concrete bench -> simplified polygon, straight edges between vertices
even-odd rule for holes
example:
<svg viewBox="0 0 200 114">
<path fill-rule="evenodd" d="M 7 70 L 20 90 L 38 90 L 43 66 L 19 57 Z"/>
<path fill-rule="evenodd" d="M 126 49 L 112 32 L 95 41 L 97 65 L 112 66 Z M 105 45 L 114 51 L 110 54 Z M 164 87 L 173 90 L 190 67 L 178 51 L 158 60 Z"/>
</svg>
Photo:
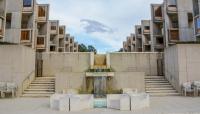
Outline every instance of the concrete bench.
<svg viewBox="0 0 200 114">
<path fill-rule="evenodd" d="M 132 111 L 140 109 L 146 108 L 150 106 L 150 101 L 149 94 L 143 93 L 137 93 L 139 94 L 134 94 L 130 95 L 131 99 L 131 109 Z"/>
<path fill-rule="evenodd" d="M 115 109 L 120 110 L 126 111 L 130 111 L 130 98 L 128 94 L 108 94 L 107 97 L 107 108 Z"/>
<path fill-rule="evenodd" d="M 70 96 L 70 111 L 78 111 L 90 109 L 93 109 L 94 105 L 94 96 L 90 94 L 84 94 L 80 95 L 81 94 L 77 95 L 74 95 Z"/>
<path fill-rule="evenodd" d="M 16 96 L 17 86 L 15 83 L 9 82 L 0 82 L 0 89 L 1 97 L 4 98 L 6 93 L 11 93 L 13 98 L 14 97 Z"/>
</svg>

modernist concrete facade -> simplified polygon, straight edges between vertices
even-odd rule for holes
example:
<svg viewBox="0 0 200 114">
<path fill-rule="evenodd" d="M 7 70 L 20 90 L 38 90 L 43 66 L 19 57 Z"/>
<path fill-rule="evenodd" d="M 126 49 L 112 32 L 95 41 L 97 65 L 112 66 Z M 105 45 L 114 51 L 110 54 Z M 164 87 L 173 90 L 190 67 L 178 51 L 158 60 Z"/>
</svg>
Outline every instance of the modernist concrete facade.
<svg viewBox="0 0 200 114">
<path fill-rule="evenodd" d="M 0 75 L 0 80 L 3 82 L 12 82 L 16 83 L 18 87 L 17 96 L 21 96 L 24 88 L 27 88 L 28 84 L 33 80 L 34 80 L 35 74 L 35 51 L 32 49 L 24 46 L 16 45 L 0 45 Z"/>
<path fill-rule="evenodd" d="M 194 26 L 194 30 L 196 39 L 199 41 L 200 39 L 200 25 L 199 27 L 200 20 L 200 16 L 199 18 L 200 14 L 200 7 L 199 9 L 200 5 L 200 1 L 198 0 L 193 0 L 193 12 L 194 20 L 193 20 L 195 25 Z"/>
<path fill-rule="evenodd" d="M 158 75 L 157 67 L 157 61 L 158 59 L 162 59 L 162 53 L 110 53 L 105 56 L 107 57 L 106 58 L 107 68 L 112 68 L 114 72 L 114 75 L 111 82 L 113 86 L 113 88 L 117 89 L 128 88 L 136 88 L 140 91 L 145 91 L 144 76 L 151 75 Z M 92 53 L 43 53 L 43 75 L 50 76 L 56 76 L 56 92 L 62 92 L 62 89 L 66 91 L 70 89 L 81 89 L 85 87 L 84 84 L 85 86 L 86 71 L 94 66 L 94 54 Z M 126 82 L 129 81 L 128 83 Z"/>
<path fill-rule="evenodd" d="M 152 28 L 151 28 L 150 24 L 150 20 L 143 20 L 141 21 L 142 35 L 142 51 L 145 52 L 151 52 L 152 50 L 152 45 L 151 36 L 151 32 L 150 32 Z"/>
<path fill-rule="evenodd" d="M 65 52 L 65 35 L 66 30 L 65 26 L 59 25 L 59 21 L 49 20 L 49 5 L 47 4 L 39 4 L 34 0 L 1 0 L 0 3 L 0 41 L 3 42 L 18 44 L 23 45 L 30 47 L 34 49 L 38 52 Z M 75 43 L 71 52 L 77 52 L 78 50 L 78 43 Z"/>
<path fill-rule="evenodd" d="M 179 42 L 190 41 L 196 41 L 195 37 L 194 39 L 193 22 L 193 9 L 192 0 L 164 0 L 164 13 L 165 25 L 164 23 L 165 28 L 166 46 L 168 46 L 175 43 L 181 41 Z"/>
<path fill-rule="evenodd" d="M 198 39 L 198 33 L 199 5 L 199 1 L 197 0 L 163 0 L 163 3 L 159 4 L 151 4 L 151 20 L 150 24 L 146 21 L 142 21 L 141 25 L 141 29 L 145 29 L 144 28 L 144 26 L 149 26 L 150 33 L 146 34 L 146 32 L 144 36 L 144 31 L 142 30 L 142 50 L 144 52 L 148 51 L 155 52 L 163 52 L 165 47 L 167 47 L 175 44 L 179 42 L 193 42 L 197 41 L 196 36 Z M 138 34 L 138 27 L 140 26 L 136 26 L 135 29 L 136 40 L 136 51 L 139 52 L 141 51 L 138 46 L 140 46 L 141 45 Z M 194 20 L 193 17 L 193 13 L 194 15 Z M 149 39 L 149 34 L 150 34 L 150 38 Z"/>
<path fill-rule="evenodd" d="M 128 36 L 125 42 L 123 42 L 123 52 L 135 52 L 136 50 L 136 43 L 135 34 L 130 34 L 132 35 Z"/>
<path fill-rule="evenodd" d="M 200 59 L 199 61 L 200 53 L 200 45 L 198 44 L 177 44 L 177 45 L 170 47 L 165 50 L 165 75 L 166 77 L 176 89 L 180 92 L 182 83 L 191 81 L 200 80 L 200 74 L 199 70 L 200 66 Z"/>
<path fill-rule="evenodd" d="M 162 52 L 164 51 L 165 41 L 164 32 L 164 28 L 163 23 L 164 25 L 163 9 L 163 4 L 151 4 L 151 37 L 152 43 L 151 41 L 152 51 L 157 52 Z"/>
</svg>

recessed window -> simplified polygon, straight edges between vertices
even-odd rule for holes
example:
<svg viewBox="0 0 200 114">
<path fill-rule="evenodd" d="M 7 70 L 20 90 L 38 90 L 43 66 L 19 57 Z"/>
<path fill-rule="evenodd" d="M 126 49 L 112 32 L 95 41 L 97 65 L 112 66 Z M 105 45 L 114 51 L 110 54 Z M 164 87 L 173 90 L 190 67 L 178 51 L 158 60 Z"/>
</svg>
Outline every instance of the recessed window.
<svg viewBox="0 0 200 114">
<path fill-rule="evenodd" d="M 41 6 L 39 6 L 38 9 L 38 17 L 45 17 L 46 15 L 45 7 Z"/>
<path fill-rule="evenodd" d="M 32 0 L 23 0 L 23 6 L 26 7 L 31 7 L 32 5 Z"/>
<path fill-rule="evenodd" d="M 9 29 L 11 28 L 12 17 L 12 13 L 7 13 L 6 16 L 6 28 Z"/>
</svg>

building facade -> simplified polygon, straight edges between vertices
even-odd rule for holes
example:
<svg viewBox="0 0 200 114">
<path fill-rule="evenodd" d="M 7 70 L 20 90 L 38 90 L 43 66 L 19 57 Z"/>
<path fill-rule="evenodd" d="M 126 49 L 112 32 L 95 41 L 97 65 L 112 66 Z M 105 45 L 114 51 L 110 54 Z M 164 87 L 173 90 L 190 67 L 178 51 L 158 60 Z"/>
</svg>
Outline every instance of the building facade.
<svg viewBox="0 0 200 114">
<path fill-rule="evenodd" d="M 65 43 L 66 27 L 62 25 L 59 25 L 59 21 L 57 20 L 49 20 L 49 5 L 47 4 L 39 4 L 34 0 L 0 0 L 0 42 L 12 43 L 17 44 L 24 45 L 30 47 L 34 49 L 38 52 L 65 52 Z M 73 52 L 77 50 L 78 50 L 78 43 L 76 43 L 74 48 L 69 52 Z"/>
<path fill-rule="evenodd" d="M 199 0 L 163 0 L 163 3 L 159 4 L 151 4 L 151 19 L 150 21 L 146 20 L 142 20 L 141 25 L 141 29 L 139 25 L 135 27 L 136 47 L 136 51 L 139 52 L 150 52 L 148 51 L 155 52 L 163 52 L 165 48 L 178 43 L 181 42 L 195 42 L 200 39 L 199 38 L 200 23 L 199 14 L 199 8 L 200 4 Z M 142 37 L 142 43 L 141 45 L 141 40 L 139 39 Z M 140 37 L 140 30 L 141 31 L 141 35 Z"/>
</svg>

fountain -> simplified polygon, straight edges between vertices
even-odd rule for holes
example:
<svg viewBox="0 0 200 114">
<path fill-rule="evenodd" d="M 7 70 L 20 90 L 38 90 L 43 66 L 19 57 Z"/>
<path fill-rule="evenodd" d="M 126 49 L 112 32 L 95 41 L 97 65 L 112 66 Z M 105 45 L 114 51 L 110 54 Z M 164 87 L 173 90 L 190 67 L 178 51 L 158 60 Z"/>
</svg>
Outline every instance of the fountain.
<svg viewBox="0 0 200 114">
<path fill-rule="evenodd" d="M 86 72 L 86 91 L 91 93 L 92 95 L 93 93 L 95 98 L 94 103 L 94 107 L 99 108 L 105 108 L 107 106 L 106 101 L 106 94 L 109 92 L 107 91 L 112 89 L 110 82 L 113 76 L 114 76 L 114 71 L 113 73 L 111 69 L 107 64 L 107 62 L 106 55 L 94 55 L 93 64 L 90 69 Z"/>
</svg>

